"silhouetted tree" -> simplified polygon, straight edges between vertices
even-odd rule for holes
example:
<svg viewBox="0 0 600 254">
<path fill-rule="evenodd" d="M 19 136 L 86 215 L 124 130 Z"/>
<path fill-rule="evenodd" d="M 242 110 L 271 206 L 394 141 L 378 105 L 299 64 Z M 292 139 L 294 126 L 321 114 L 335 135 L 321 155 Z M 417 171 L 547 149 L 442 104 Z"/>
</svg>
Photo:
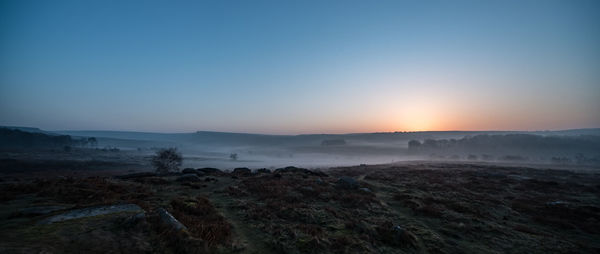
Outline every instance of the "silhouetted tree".
<svg viewBox="0 0 600 254">
<path fill-rule="evenodd" d="M 408 144 L 408 148 L 411 149 L 417 149 L 421 146 L 421 142 L 417 140 L 410 140 Z"/>
<path fill-rule="evenodd" d="M 183 160 L 182 155 L 178 152 L 176 148 L 170 148 L 166 149 L 162 149 L 156 152 L 156 153 L 152 158 L 152 164 L 156 170 L 160 174 L 165 174 L 171 172 L 171 171 L 178 172 Z"/>
</svg>

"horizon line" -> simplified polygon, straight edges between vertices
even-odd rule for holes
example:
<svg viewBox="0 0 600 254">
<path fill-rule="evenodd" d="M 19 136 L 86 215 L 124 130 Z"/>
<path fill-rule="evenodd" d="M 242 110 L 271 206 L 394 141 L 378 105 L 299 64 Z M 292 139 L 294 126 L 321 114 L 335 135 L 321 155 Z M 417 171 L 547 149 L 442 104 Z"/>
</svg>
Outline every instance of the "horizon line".
<svg viewBox="0 0 600 254">
<path fill-rule="evenodd" d="M 393 131 L 353 132 L 340 133 L 320 133 L 316 132 L 312 133 L 278 134 L 269 133 L 249 132 L 222 131 L 214 130 L 202 130 L 190 131 L 172 132 L 154 131 L 132 130 L 104 129 L 49 129 L 45 129 L 38 127 L 8 125 L 0 125 L 0 127 L 7 128 L 27 128 L 38 129 L 42 131 L 57 132 L 132 132 L 142 133 L 165 134 L 186 134 L 202 132 L 227 133 L 234 134 L 260 135 L 281 136 L 290 136 L 313 135 L 341 135 L 364 134 L 380 134 L 403 133 L 414 133 L 437 132 L 557 132 L 564 131 L 587 130 L 600 129 L 600 127 L 577 128 L 559 129 L 533 130 L 465 130 L 426 130 L 404 131 L 401 130 Z"/>
</svg>

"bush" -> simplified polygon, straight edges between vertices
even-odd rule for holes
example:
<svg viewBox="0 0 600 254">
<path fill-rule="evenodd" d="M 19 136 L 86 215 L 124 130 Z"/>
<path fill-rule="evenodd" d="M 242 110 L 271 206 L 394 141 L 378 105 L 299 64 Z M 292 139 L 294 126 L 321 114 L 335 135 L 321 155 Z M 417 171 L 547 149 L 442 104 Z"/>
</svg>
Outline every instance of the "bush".
<svg viewBox="0 0 600 254">
<path fill-rule="evenodd" d="M 166 149 L 162 149 L 156 152 L 156 153 L 152 158 L 152 164 L 156 169 L 157 173 L 161 174 L 165 174 L 171 172 L 178 172 L 183 160 L 182 155 L 178 152 L 176 148 L 170 148 Z"/>
</svg>

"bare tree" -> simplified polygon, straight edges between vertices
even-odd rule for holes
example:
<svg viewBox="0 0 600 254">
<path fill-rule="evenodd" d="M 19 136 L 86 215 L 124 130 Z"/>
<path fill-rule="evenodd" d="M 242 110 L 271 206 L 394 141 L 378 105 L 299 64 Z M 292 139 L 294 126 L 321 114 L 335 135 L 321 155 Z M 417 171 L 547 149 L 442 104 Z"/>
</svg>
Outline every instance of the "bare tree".
<svg viewBox="0 0 600 254">
<path fill-rule="evenodd" d="M 182 155 L 178 152 L 176 148 L 169 148 L 167 149 L 160 149 L 152 158 L 152 164 L 156 170 L 160 174 L 165 174 L 171 172 L 178 172 L 183 160 Z"/>
</svg>

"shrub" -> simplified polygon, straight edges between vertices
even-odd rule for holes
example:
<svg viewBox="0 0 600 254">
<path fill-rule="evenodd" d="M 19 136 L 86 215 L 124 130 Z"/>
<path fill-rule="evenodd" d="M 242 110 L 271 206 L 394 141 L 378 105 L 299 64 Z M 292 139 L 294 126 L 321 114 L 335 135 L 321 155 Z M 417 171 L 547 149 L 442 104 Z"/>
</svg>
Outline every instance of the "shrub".
<svg viewBox="0 0 600 254">
<path fill-rule="evenodd" d="M 167 149 L 162 149 L 156 152 L 156 153 L 152 158 L 152 164 L 155 168 L 159 174 L 165 174 L 173 171 L 177 172 L 182 164 L 182 159 L 183 161 L 182 155 L 178 152 L 176 148 L 169 148 Z"/>
</svg>

